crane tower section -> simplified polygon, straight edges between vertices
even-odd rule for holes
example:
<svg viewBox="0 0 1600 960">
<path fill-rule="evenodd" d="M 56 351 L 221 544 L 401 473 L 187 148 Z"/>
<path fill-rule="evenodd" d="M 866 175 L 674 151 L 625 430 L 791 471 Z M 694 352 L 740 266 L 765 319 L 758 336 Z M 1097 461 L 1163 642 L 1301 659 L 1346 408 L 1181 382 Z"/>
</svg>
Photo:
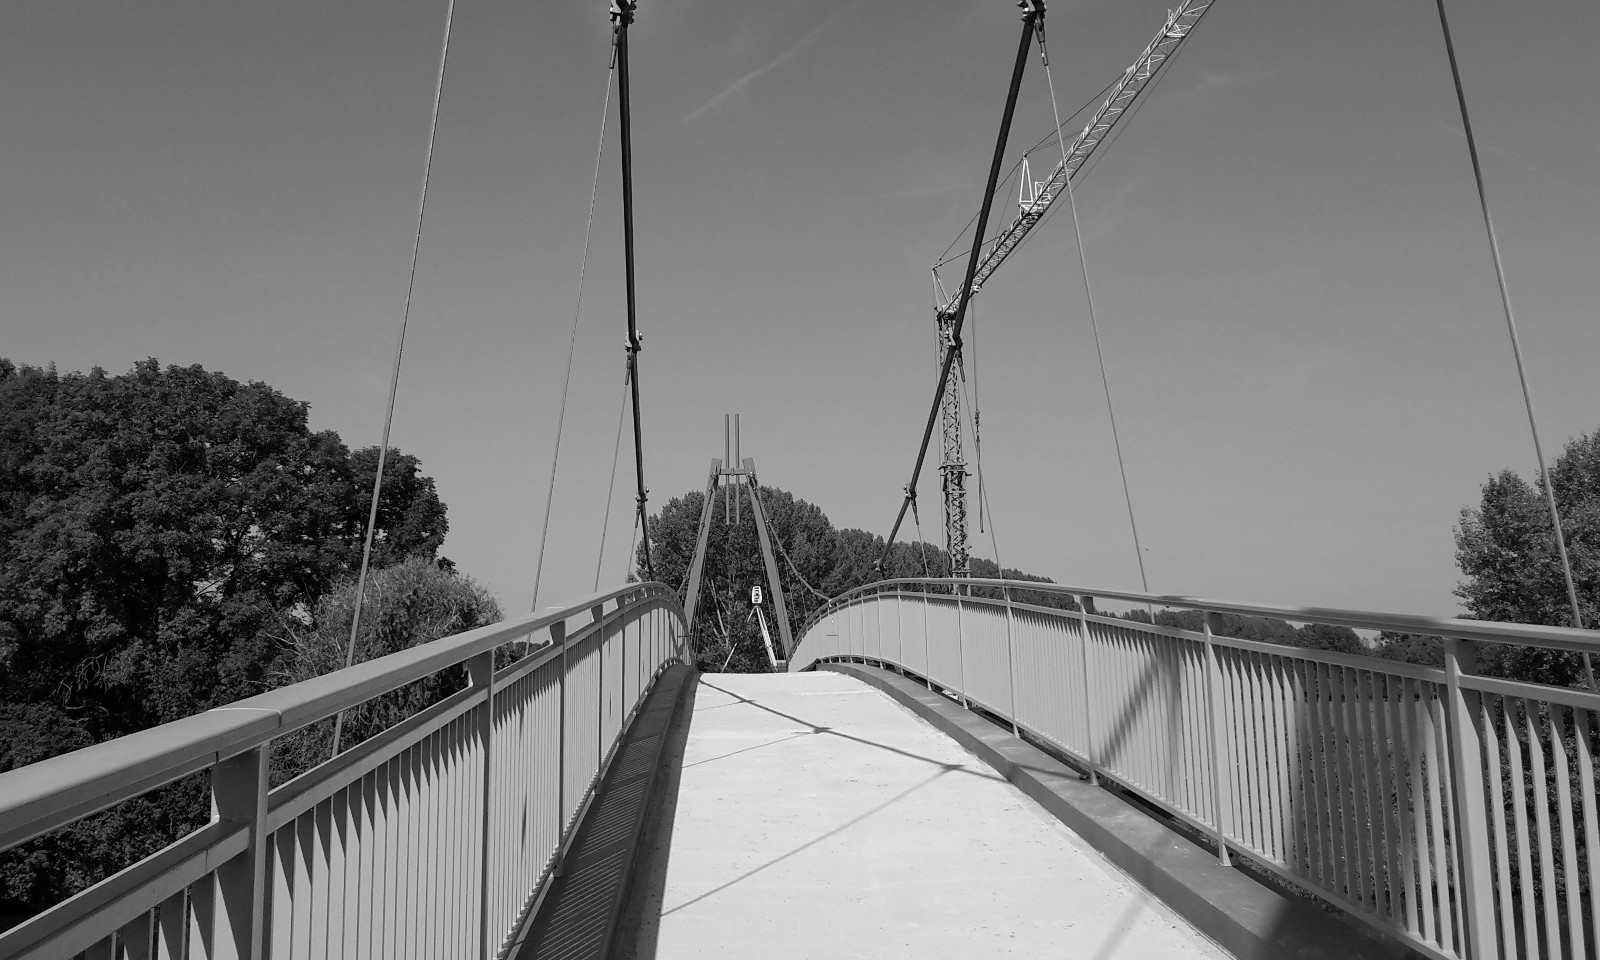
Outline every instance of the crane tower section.
<svg viewBox="0 0 1600 960">
<path fill-rule="evenodd" d="M 994 240 L 973 239 L 985 247 L 969 287 L 946 296 L 934 267 L 935 288 L 944 302 L 935 309 L 941 364 L 952 345 L 951 327 L 964 298 L 975 297 L 1001 264 L 1023 241 L 1088 160 L 1173 55 L 1215 1 L 1184 0 L 1167 17 L 1160 30 L 1119 79 L 1078 135 L 1064 148 L 1062 158 L 1044 181 L 1034 181 L 1025 157 L 1022 165 L 1018 215 Z M 968 548 L 965 485 L 966 475 L 961 431 L 960 386 L 961 356 L 957 355 L 943 388 L 941 466 L 946 542 L 953 577 L 970 576 L 970 552 Z"/>
</svg>

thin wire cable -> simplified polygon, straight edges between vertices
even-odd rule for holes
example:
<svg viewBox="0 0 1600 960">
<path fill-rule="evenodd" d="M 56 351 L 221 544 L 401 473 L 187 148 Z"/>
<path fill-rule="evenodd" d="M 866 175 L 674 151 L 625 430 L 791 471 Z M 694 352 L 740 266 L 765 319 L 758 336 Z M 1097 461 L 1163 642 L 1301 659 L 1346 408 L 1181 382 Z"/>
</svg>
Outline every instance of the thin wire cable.
<svg viewBox="0 0 1600 960">
<path fill-rule="evenodd" d="M 1065 183 L 1077 244 L 1086 301 L 1108 414 L 1130 525 L 1143 592 L 1149 593 L 1149 584 L 1121 445 L 1095 311 L 1086 260 L 1086 253 L 1072 186 L 1072 178 L 1068 176 Z M 1046 57 L 1044 68 L 1053 109 L 1059 115 L 1050 67 Z M 1060 143 L 1064 164 L 1068 156 L 1063 135 Z"/>
<path fill-rule="evenodd" d="M 970 418 L 978 476 L 978 496 L 980 501 L 979 520 L 979 533 L 985 533 L 985 517 L 981 506 L 984 496 L 985 483 L 982 467 L 981 422 L 981 410 L 979 406 L 978 361 L 977 341 L 978 337 L 977 312 L 975 302 L 969 309 L 971 317 L 970 356 L 972 375 L 971 413 Z"/>
<path fill-rule="evenodd" d="M 940 255 L 935 264 L 936 268 L 967 255 L 967 250 L 951 258 L 950 252 L 977 218 L 976 212 L 963 227 L 956 237 Z M 1089 99 L 1063 122 L 1069 122 L 1091 107 L 1102 101 L 1105 94 L 1123 78 L 1119 75 Z M 1059 121 L 1055 130 L 1048 134 L 1031 148 L 1024 152 L 1024 156 L 1028 156 L 1037 151 L 1052 139 L 1062 134 L 1061 127 L 1063 123 Z M 1005 176 L 1007 183 L 1016 174 L 1022 164 L 1020 158 Z"/>
<path fill-rule="evenodd" d="M 602 572 L 604 552 L 614 491 L 616 472 L 619 459 L 623 425 L 625 421 L 629 396 L 628 385 L 625 377 L 622 400 L 619 412 L 614 450 L 603 521 L 593 589 L 598 592 Z"/>
<path fill-rule="evenodd" d="M 988 530 L 997 570 L 1002 567 L 991 513 L 987 509 L 986 487 L 982 463 L 981 446 L 977 439 L 978 433 L 977 429 L 978 411 L 976 389 L 976 372 L 974 368 L 974 382 L 969 404 L 970 410 L 967 420 L 974 436 L 975 460 L 978 483 L 978 508 L 980 533 L 985 532 L 984 522 L 985 514 L 988 513 Z M 962 381 L 963 399 L 966 399 L 966 383 Z"/>
<path fill-rule="evenodd" d="M 640 511 L 635 511 L 633 530 L 629 550 L 626 556 L 622 582 L 627 582 L 627 578 L 632 575 L 635 563 L 635 558 L 638 545 L 640 517 Z"/>
<path fill-rule="evenodd" d="M 793 574 L 807 590 L 825 602 L 829 602 L 833 599 L 815 588 L 802 574 L 784 547 L 775 527 L 771 520 L 770 515 L 763 505 L 761 512 L 766 521 L 769 538 Z M 750 486 L 751 495 L 753 499 L 759 499 L 758 485 L 752 482 Z"/>
<path fill-rule="evenodd" d="M 1462 82 L 1443 0 L 1436 0 L 1438 12 L 1483 218 L 1489 243 L 1502 305 L 1544 490 L 1571 610 L 1574 627 L 1582 628 L 1583 624 L 1580 605 L 1547 463 L 1544 455 L 1537 421 L 1497 238 L 1487 202 L 1484 179 L 1469 115 Z M 1597 689 L 1591 655 L 1585 651 L 1583 658 L 1586 680 L 1590 689 Z"/>
<path fill-rule="evenodd" d="M 597 149 L 581 259 L 575 307 L 569 337 L 569 343 L 558 415 L 558 422 L 533 586 L 532 610 L 536 611 L 546 546 L 566 411 L 570 385 L 585 282 L 587 258 L 590 248 L 605 136 L 609 115 L 609 105 L 615 72 L 615 57 L 613 51 L 612 66 L 608 71 L 600 133 Z"/>
<path fill-rule="evenodd" d="M 931 571 L 928 564 L 926 553 L 926 543 L 920 525 L 916 501 L 912 499 L 911 510 L 917 532 L 919 550 L 925 578 L 931 578 Z M 885 571 L 885 577 L 889 573 Z"/>
<path fill-rule="evenodd" d="M 397 338 L 385 416 L 365 535 L 345 664 L 347 668 L 353 664 L 354 660 L 382 486 L 402 362 L 404 342 L 413 298 L 428 188 L 431 172 L 453 16 L 454 0 L 448 0 L 445 25 L 431 115 L 423 179 L 419 199 L 415 233 L 401 324 Z M 344 711 L 336 714 L 331 755 L 337 756 L 340 745 Z"/>
</svg>

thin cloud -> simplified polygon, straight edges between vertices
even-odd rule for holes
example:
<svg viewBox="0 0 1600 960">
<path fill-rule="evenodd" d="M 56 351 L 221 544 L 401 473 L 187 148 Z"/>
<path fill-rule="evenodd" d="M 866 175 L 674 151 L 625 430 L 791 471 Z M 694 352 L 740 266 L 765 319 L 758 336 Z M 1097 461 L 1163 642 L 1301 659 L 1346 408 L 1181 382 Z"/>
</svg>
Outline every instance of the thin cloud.
<svg viewBox="0 0 1600 960">
<path fill-rule="evenodd" d="M 685 116 L 679 123 L 689 123 L 718 106 L 751 82 L 771 71 L 799 54 L 835 22 L 858 5 L 858 1 L 838 10 L 779 55 L 764 65 L 747 73 Z"/>
</svg>

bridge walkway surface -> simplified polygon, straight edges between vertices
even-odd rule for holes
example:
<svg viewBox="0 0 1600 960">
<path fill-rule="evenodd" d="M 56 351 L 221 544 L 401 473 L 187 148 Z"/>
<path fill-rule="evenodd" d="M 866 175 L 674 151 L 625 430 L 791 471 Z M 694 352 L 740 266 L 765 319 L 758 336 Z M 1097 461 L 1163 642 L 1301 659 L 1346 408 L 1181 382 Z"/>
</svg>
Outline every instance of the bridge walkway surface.
<svg viewBox="0 0 1600 960">
<path fill-rule="evenodd" d="M 1160 903 L 982 761 L 875 688 L 834 672 L 770 675 L 704 674 L 679 722 L 689 724 L 665 758 L 671 770 L 640 866 L 641 880 L 618 952 L 632 957 L 920 957 L 1221 958 L 1229 955 Z"/>
</svg>

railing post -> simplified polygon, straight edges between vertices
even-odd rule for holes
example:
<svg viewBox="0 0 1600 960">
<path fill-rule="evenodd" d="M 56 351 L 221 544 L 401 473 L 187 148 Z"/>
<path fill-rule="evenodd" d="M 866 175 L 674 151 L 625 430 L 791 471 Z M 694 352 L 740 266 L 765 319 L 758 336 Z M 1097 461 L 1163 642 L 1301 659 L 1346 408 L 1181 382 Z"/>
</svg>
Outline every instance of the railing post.
<svg viewBox="0 0 1600 960">
<path fill-rule="evenodd" d="M 1475 642 L 1447 638 L 1444 647 L 1447 694 L 1450 702 L 1448 729 L 1457 808 L 1455 833 L 1458 840 L 1468 949 L 1469 958 L 1493 957 L 1496 950 L 1493 878 L 1489 849 L 1489 831 L 1480 735 L 1475 720 L 1480 694 L 1461 685 L 1461 677 L 1475 672 Z"/>
<path fill-rule="evenodd" d="M 565 799 L 566 783 L 565 773 L 567 696 L 566 695 L 568 664 L 566 625 L 563 619 L 550 624 L 549 633 L 552 643 L 559 645 L 561 650 L 558 686 L 558 768 L 557 772 L 558 790 L 558 850 L 565 850 L 568 822 Z M 559 856 L 555 869 L 559 873 L 561 866 Z"/>
<path fill-rule="evenodd" d="M 469 678 L 472 688 L 482 691 L 483 703 L 478 725 L 478 737 L 482 752 L 482 829 L 479 841 L 479 876 L 480 884 L 478 900 L 479 956 L 482 960 L 491 958 L 490 910 L 488 905 L 490 899 L 493 799 L 493 730 L 494 726 L 493 649 L 472 658 L 468 663 Z"/>
<path fill-rule="evenodd" d="M 1011 724 L 1014 736 L 1020 737 L 1019 714 L 1014 664 L 1015 660 L 1013 618 L 1012 595 L 1010 587 L 1002 587 L 1006 610 L 1007 644 L 1007 661 L 1010 701 Z"/>
<path fill-rule="evenodd" d="M 924 677 L 930 687 L 934 685 L 929 636 L 929 612 L 930 602 L 928 594 L 928 585 L 925 581 L 921 586 L 924 601 L 922 606 L 923 618 L 924 661 L 923 668 Z"/>
<path fill-rule="evenodd" d="M 1232 828 L 1232 759 L 1230 742 L 1224 731 L 1225 721 L 1221 669 L 1215 650 L 1214 633 L 1221 625 L 1221 615 L 1207 612 L 1203 618 L 1204 644 L 1207 682 L 1206 687 L 1207 714 L 1212 761 L 1211 766 L 1211 784 L 1214 808 L 1215 837 L 1219 862 L 1226 867 L 1231 862 L 1226 837 Z M 1223 776 L 1224 767 L 1228 772 L 1228 776 Z"/>
<path fill-rule="evenodd" d="M 965 709 L 969 706 L 964 664 L 964 609 L 961 599 L 960 585 L 953 585 L 953 592 L 955 596 L 957 609 L 958 657 L 958 671 L 960 690 L 960 702 Z"/>
<path fill-rule="evenodd" d="M 896 617 L 897 659 L 898 672 L 904 677 L 906 671 L 905 662 L 903 619 L 902 613 L 904 604 L 902 595 L 897 594 L 895 599 Z"/>
<path fill-rule="evenodd" d="M 1090 625 L 1088 616 L 1093 607 L 1093 596 L 1083 595 L 1078 598 L 1081 636 L 1080 665 L 1083 683 L 1080 699 L 1083 709 L 1085 732 L 1085 756 L 1089 769 L 1089 783 L 1096 786 L 1099 782 L 1098 772 L 1099 762 L 1095 741 L 1092 696 L 1094 685 L 1090 672 Z"/>
<path fill-rule="evenodd" d="M 268 837 L 266 831 L 269 745 L 262 745 L 222 761 L 212 771 L 212 815 L 218 821 L 248 824 L 250 828 L 248 846 L 244 852 L 219 868 L 216 873 L 217 895 L 212 956 L 229 960 L 258 960 L 262 957 L 265 908 L 265 876 Z"/>
<path fill-rule="evenodd" d="M 605 703 L 604 665 L 605 632 L 603 624 L 604 616 L 604 607 L 601 603 L 590 608 L 591 621 L 597 625 L 595 631 L 597 648 L 596 659 L 597 760 L 593 781 L 598 782 L 599 774 L 605 759 L 604 709 Z"/>
</svg>

